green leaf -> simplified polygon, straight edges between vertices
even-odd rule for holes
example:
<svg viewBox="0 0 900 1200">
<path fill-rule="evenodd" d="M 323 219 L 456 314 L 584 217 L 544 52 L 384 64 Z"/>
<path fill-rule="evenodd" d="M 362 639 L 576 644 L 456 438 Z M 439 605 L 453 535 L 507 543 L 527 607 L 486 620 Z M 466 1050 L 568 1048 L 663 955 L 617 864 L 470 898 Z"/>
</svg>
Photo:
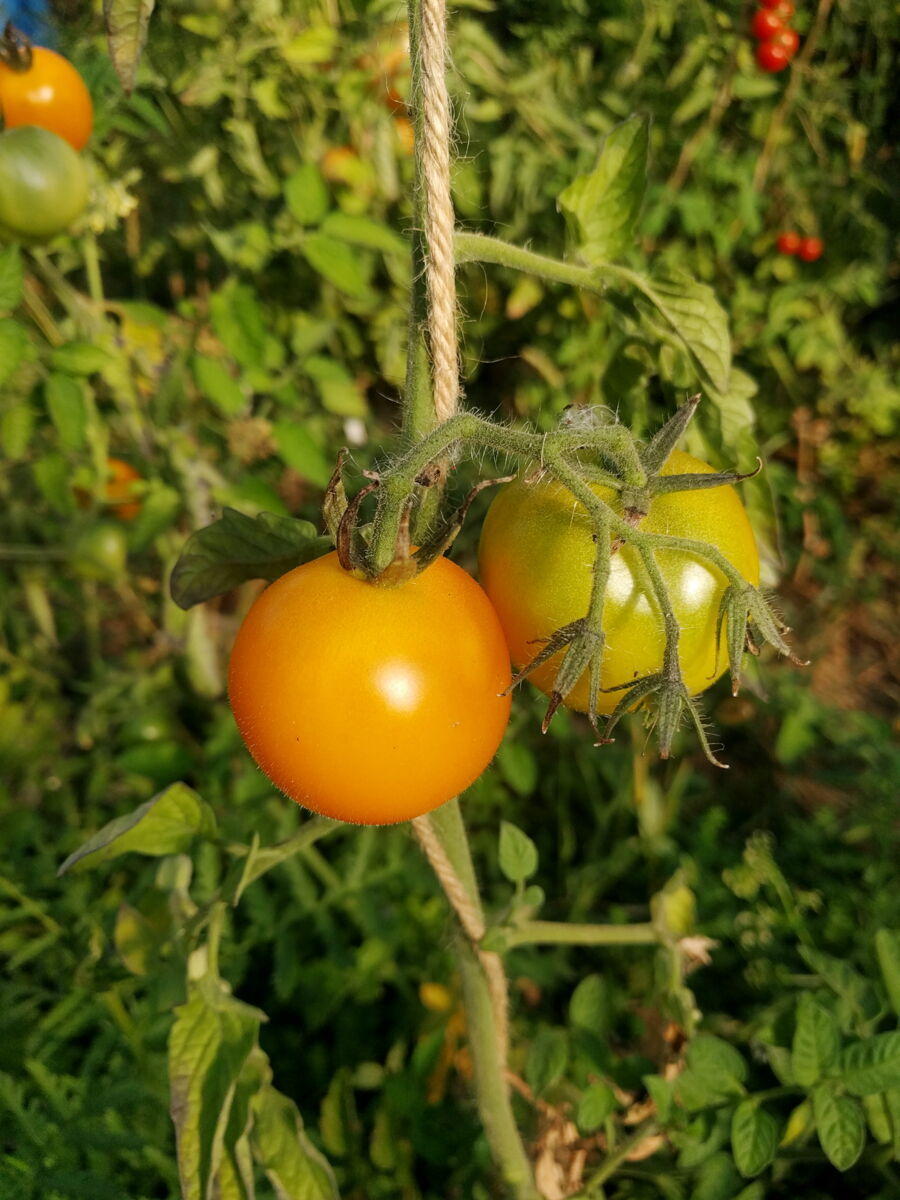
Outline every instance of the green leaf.
<svg viewBox="0 0 900 1200">
<path fill-rule="evenodd" d="M 591 263 L 616 261 L 633 243 L 635 226 L 646 188 L 649 122 L 647 117 L 634 115 L 615 127 L 603 141 L 597 165 L 590 174 L 576 178 L 558 197 L 558 203 L 565 213 L 582 255 Z"/>
<path fill-rule="evenodd" d="M 211 809 L 194 790 L 181 783 L 175 783 L 130 813 L 114 819 L 84 843 L 63 862 L 58 871 L 60 876 L 78 864 L 78 870 L 94 867 L 128 852 L 137 852 L 152 856 L 162 856 L 180 853 L 188 848 L 196 836 L 213 836 L 216 829 L 216 822 Z"/>
<path fill-rule="evenodd" d="M 631 271 L 620 273 L 613 269 L 606 273 L 612 280 L 630 282 L 650 302 L 689 351 L 704 386 L 724 395 L 729 391 L 731 364 L 731 345 L 727 315 L 718 302 L 712 289 L 683 271 L 674 270 L 667 276 L 650 278 Z"/>
<path fill-rule="evenodd" d="M 219 520 L 192 535 L 188 540 L 173 570 L 170 583 L 172 597 L 179 606 L 185 609 L 224 592 L 249 579 L 266 579 L 271 581 L 295 567 L 322 555 L 331 548 L 330 539 L 316 535 L 315 527 L 307 522 L 265 513 L 253 518 L 226 507 Z"/>
<path fill-rule="evenodd" d="M 578 984 L 572 994 L 569 1005 L 569 1020 L 573 1026 L 584 1028 L 596 1033 L 604 1033 L 610 1024 L 611 1004 L 608 985 L 602 976 L 596 973 L 585 976 Z"/>
<path fill-rule="evenodd" d="M 538 767 L 536 757 L 530 748 L 517 742 L 506 740 L 500 747 L 496 756 L 496 763 L 505 782 L 520 796 L 529 796 L 533 794 L 538 782 Z"/>
<path fill-rule="evenodd" d="M 35 481 L 46 501 L 56 511 L 65 515 L 74 511 L 74 499 L 71 483 L 71 471 L 69 462 L 60 454 L 54 452 L 43 456 L 35 461 L 32 468 Z"/>
<path fill-rule="evenodd" d="M 792 1045 L 792 1063 L 793 1075 L 797 1083 L 805 1087 L 811 1087 L 837 1062 L 841 1041 L 840 1034 L 834 1014 L 822 1005 L 810 993 L 803 993 L 799 998 L 797 1008 L 797 1022 Z"/>
<path fill-rule="evenodd" d="M 823 1150 L 830 1161 L 838 1170 L 846 1171 L 856 1162 L 862 1153 L 865 1143 L 865 1123 L 863 1111 L 858 1100 L 851 1097 L 837 1095 L 832 1085 L 818 1085 L 811 1094 L 818 1137 Z"/>
<path fill-rule="evenodd" d="M 523 882 L 536 872 L 538 864 L 538 854 L 534 842 L 518 827 L 506 821 L 501 821 L 499 840 L 499 867 L 509 881 L 515 883 Z"/>
<path fill-rule="evenodd" d="M 667 1123 L 671 1115 L 674 1099 L 674 1090 L 673 1081 L 657 1075 L 645 1075 L 642 1080 L 650 1097 L 654 1104 L 660 1121 Z"/>
<path fill-rule="evenodd" d="M 305 163 L 290 175 L 284 182 L 285 201 L 289 212 L 301 225 L 314 226 L 319 224 L 327 214 L 330 202 L 329 194 L 323 178 L 317 166 L 312 163 Z"/>
<path fill-rule="evenodd" d="M 11 406 L 0 415 L 0 446 L 6 459 L 13 461 L 23 458 L 29 446 L 34 426 L 35 416 L 31 405 L 23 402 Z"/>
<path fill-rule="evenodd" d="M 688 1046 L 686 1056 L 688 1066 L 702 1077 L 707 1078 L 717 1083 L 731 1081 L 743 1083 L 747 1075 L 747 1066 L 740 1052 L 727 1042 L 711 1034 L 701 1033 L 694 1037 Z"/>
<path fill-rule="evenodd" d="M 54 369 L 67 374 L 88 376 L 102 371 L 109 367 L 114 359 L 110 352 L 98 345 L 84 342 L 70 342 L 51 350 L 50 360 Z"/>
<path fill-rule="evenodd" d="M 869 1129 L 873 1136 L 880 1144 L 889 1145 L 893 1144 L 893 1126 L 884 1093 L 862 1096 L 862 1103 Z"/>
<path fill-rule="evenodd" d="M 327 281 L 352 298 L 367 300 L 372 298 L 369 282 L 369 272 L 358 252 L 346 243 L 328 235 L 316 232 L 306 237 L 301 246 L 302 252 L 313 269 Z"/>
<path fill-rule="evenodd" d="M 193 376 L 199 390 L 226 417 L 235 417 L 247 409 L 248 401 L 247 397 L 221 360 L 198 354 L 192 358 L 191 368 Z"/>
<path fill-rule="evenodd" d="M 131 550 L 139 552 L 149 547 L 156 537 L 170 528 L 176 521 L 181 511 L 182 505 L 181 495 L 174 489 L 157 481 L 152 481 L 146 494 L 142 497 L 140 511 L 131 525 L 129 532 L 129 545 Z"/>
<path fill-rule="evenodd" d="M 303 363 L 303 370 L 315 384 L 320 396 L 323 407 L 328 411 L 340 416 L 364 416 L 366 412 L 366 403 L 360 387 L 342 364 L 326 356 L 312 355 Z"/>
<path fill-rule="evenodd" d="M 526 1060 L 525 1077 L 527 1082 L 536 1095 L 540 1094 L 563 1076 L 569 1061 L 569 1047 L 567 1035 L 562 1029 L 544 1029 L 539 1030 L 531 1043 Z"/>
<path fill-rule="evenodd" d="M 730 1155 L 723 1152 L 714 1155 L 702 1164 L 697 1174 L 697 1181 L 691 1196 L 691 1200 L 732 1200 L 739 1185 L 740 1181 Z"/>
<path fill-rule="evenodd" d="M 744 1177 L 751 1178 L 761 1173 L 774 1159 L 778 1143 L 779 1133 L 777 1119 L 751 1099 L 739 1104 L 733 1114 L 731 1126 L 731 1142 L 735 1163 L 739 1171 Z"/>
<path fill-rule="evenodd" d="M 272 437 L 280 457 L 288 466 L 303 478 L 324 489 L 327 485 L 333 469 L 305 426 L 295 421 L 275 422 L 272 428 Z"/>
<path fill-rule="evenodd" d="M 13 374 L 24 358 L 28 344 L 27 336 L 23 327 L 20 323 L 12 318 L 0 318 L 0 385 L 4 384 Z"/>
<path fill-rule="evenodd" d="M 263 1087 L 253 1101 L 254 1120 L 251 1139 L 255 1158 L 265 1172 L 278 1200 L 339 1200 L 337 1184 L 330 1166 L 305 1133 L 301 1116 L 294 1102 L 270 1086 Z"/>
<path fill-rule="evenodd" d="M 900 1031 L 893 1031 L 874 1035 L 866 1040 L 851 1044 L 843 1052 L 840 1062 L 841 1080 L 850 1092 L 859 1096 L 876 1093 L 900 1086 Z"/>
<path fill-rule="evenodd" d="M 589 1133 L 600 1127 L 616 1107 L 616 1101 L 614 1093 L 607 1084 L 601 1082 L 592 1085 L 585 1090 L 579 1101 L 576 1114 L 576 1122 L 580 1130 L 584 1133 Z"/>
<path fill-rule="evenodd" d="M 249 369 L 263 367 L 266 363 L 267 344 L 269 339 L 258 297 L 253 288 L 231 279 L 210 298 L 210 316 L 214 331 L 229 353 L 241 366 Z"/>
<path fill-rule="evenodd" d="M 149 20 L 155 6 L 155 0 L 104 0 L 103 9 L 110 54 L 116 72 L 126 93 L 130 94 L 134 87 L 137 71 L 146 41 Z"/>
<path fill-rule="evenodd" d="M 54 372 L 47 377 L 44 387 L 45 399 L 51 419 L 58 433 L 60 443 L 65 450 L 77 450 L 82 448 L 86 441 L 88 414 L 82 385 L 69 375 Z"/>
<path fill-rule="evenodd" d="M 891 1005 L 897 1015 L 900 1016 L 900 934 L 887 928 L 880 928 L 875 935 L 875 946 L 880 970 Z"/>
<path fill-rule="evenodd" d="M 21 301 L 23 295 L 24 271 L 21 254 L 18 246 L 14 245 L 0 247 L 0 311 L 8 311 L 17 307 Z"/>
<path fill-rule="evenodd" d="M 362 215 L 351 214 L 340 211 L 334 211 L 327 216 L 320 227 L 322 232 L 349 244 L 386 253 L 404 256 L 409 254 L 410 248 L 406 240 L 387 225 Z"/>
<path fill-rule="evenodd" d="M 231 996 L 217 979 L 207 976 L 191 986 L 187 1002 L 175 1009 L 176 1017 L 169 1036 L 168 1054 L 172 1119 L 175 1126 L 177 1155 L 182 1200 L 206 1200 L 222 1159 L 225 1133 L 236 1088 L 243 1067 L 256 1043 L 263 1014 Z"/>
<path fill-rule="evenodd" d="M 321 64 L 328 63 L 334 56 L 339 33 L 337 29 L 329 25 L 321 24 L 313 24 L 290 40 L 282 43 L 279 48 L 282 56 L 288 64 L 298 66 Z"/>
</svg>

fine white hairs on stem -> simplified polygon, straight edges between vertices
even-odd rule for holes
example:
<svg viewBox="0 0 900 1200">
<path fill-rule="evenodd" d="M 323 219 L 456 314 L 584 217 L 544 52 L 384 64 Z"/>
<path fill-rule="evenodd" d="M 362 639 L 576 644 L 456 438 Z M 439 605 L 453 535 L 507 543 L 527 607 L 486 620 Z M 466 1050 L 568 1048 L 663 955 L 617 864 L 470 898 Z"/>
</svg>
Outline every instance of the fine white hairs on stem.
<svg viewBox="0 0 900 1200">
<path fill-rule="evenodd" d="M 424 225 L 426 248 L 426 285 L 428 305 L 428 336 L 432 369 L 433 401 L 436 419 L 440 424 L 455 415 L 458 405 L 459 378 L 455 278 L 454 219 L 450 179 L 451 117 L 445 74 L 447 57 L 446 20 L 446 0 L 422 0 L 418 44 L 420 90 L 415 99 L 422 113 L 420 159 L 424 201 Z"/>
</svg>

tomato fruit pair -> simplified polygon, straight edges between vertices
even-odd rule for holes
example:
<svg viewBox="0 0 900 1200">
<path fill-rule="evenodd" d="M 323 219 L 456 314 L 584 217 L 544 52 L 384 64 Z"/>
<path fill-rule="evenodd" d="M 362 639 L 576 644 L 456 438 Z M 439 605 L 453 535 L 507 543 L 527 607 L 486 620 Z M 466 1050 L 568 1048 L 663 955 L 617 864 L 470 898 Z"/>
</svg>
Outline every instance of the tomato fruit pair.
<svg viewBox="0 0 900 1200">
<path fill-rule="evenodd" d="M 519 668 L 530 662 L 541 648 L 539 642 L 587 613 L 595 556 L 592 528 L 587 512 L 560 483 L 548 478 L 534 483 L 521 477 L 496 495 L 483 525 L 479 555 L 481 582 L 503 625 L 513 663 Z M 612 556 L 602 624 L 606 640 L 601 675 L 602 688 L 620 687 L 661 669 L 665 641 L 662 618 L 644 567 L 634 548 L 626 544 Z M 703 559 L 679 550 L 661 550 L 655 554 L 680 629 L 679 656 L 685 686 L 692 695 L 703 691 L 727 669 L 726 654 L 716 650 L 719 605 L 728 582 L 719 570 Z M 759 557 L 750 523 L 733 487 L 725 486 L 657 495 L 640 530 L 707 541 L 716 546 L 752 585 L 759 582 Z M 712 466 L 676 450 L 663 467 L 662 474 L 709 473 Z M 562 656 L 561 651 L 528 676 L 543 691 L 550 694 Z M 589 681 L 586 673 L 565 700 L 567 706 L 583 712 L 589 708 Z M 622 691 L 600 693 L 598 710 L 609 714 L 622 697 Z M 615 508 L 612 490 L 592 484 L 595 493 Z"/>
<path fill-rule="evenodd" d="M 21 67 L 16 62 L 8 63 L 0 59 L 0 112 L 6 130 L 27 126 L 37 126 L 55 133 L 77 150 L 83 149 L 90 137 L 93 121 L 93 108 L 90 94 L 80 74 L 67 59 L 46 47 L 32 46 L 28 52 L 29 65 Z"/>
<path fill-rule="evenodd" d="M 496 751 L 508 721 L 510 668 L 503 631 L 486 595 L 470 576 L 447 559 L 439 559 L 418 576 L 398 587 L 379 587 L 343 570 L 334 552 L 289 571 L 269 586 L 255 602 L 239 629 L 229 663 L 228 692 L 238 729 L 256 762 L 278 788 L 302 805 L 328 817 L 361 824 L 391 824 L 419 816 L 457 795 L 480 775 Z"/>
<path fill-rule="evenodd" d="M 65 230 L 85 208 L 88 200 L 88 176 L 81 158 L 62 138 L 47 130 L 32 125 L 7 130 L 0 135 L 0 236 L 4 233 L 25 241 L 44 241 Z"/>
<path fill-rule="evenodd" d="M 816 236 L 802 237 L 796 232 L 787 232 L 780 235 L 777 240 L 777 248 L 780 253 L 788 255 L 796 255 L 806 262 L 814 262 L 820 258 L 824 250 L 824 243 L 822 239 Z"/>
</svg>

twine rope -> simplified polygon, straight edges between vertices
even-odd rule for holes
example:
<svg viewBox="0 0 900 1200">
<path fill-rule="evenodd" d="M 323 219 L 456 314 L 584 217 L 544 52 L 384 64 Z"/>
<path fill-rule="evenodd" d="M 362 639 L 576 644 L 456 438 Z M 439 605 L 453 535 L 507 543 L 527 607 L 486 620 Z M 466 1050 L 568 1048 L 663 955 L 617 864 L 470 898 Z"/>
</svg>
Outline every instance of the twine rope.
<svg viewBox="0 0 900 1200">
<path fill-rule="evenodd" d="M 497 953 L 483 950 L 478 946 L 486 931 L 483 915 L 454 869 L 427 815 L 412 819 L 414 833 L 452 906 L 468 939 L 472 944 L 488 983 L 495 1026 L 497 1056 L 503 1072 L 506 1068 L 509 1036 L 508 1015 L 508 988 L 506 975 L 501 958 Z"/>
<path fill-rule="evenodd" d="M 426 249 L 426 288 L 428 312 L 428 333 L 432 372 L 433 405 L 437 422 L 442 423 L 457 413 L 459 389 L 454 246 L 454 216 L 450 180 L 451 117 L 446 78 L 447 46 L 445 0 L 422 0 L 420 35 L 418 42 L 420 93 L 417 97 L 422 113 L 420 158 L 424 198 L 424 226 Z"/>
</svg>

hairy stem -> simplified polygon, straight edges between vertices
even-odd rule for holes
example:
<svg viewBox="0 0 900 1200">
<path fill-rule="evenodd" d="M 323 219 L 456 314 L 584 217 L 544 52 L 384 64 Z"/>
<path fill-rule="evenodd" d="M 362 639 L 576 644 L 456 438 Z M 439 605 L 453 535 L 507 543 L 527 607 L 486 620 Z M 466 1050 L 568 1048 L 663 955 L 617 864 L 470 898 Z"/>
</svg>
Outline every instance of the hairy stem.
<svg viewBox="0 0 900 1200">
<path fill-rule="evenodd" d="M 624 925 L 583 924 L 535 920 L 526 922 L 505 933 L 505 945 L 510 948 L 524 945 L 545 944 L 607 946 L 634 946 L 657 945 L 660 940 L 659 935 L 652 923 Z"/>
</svg>

